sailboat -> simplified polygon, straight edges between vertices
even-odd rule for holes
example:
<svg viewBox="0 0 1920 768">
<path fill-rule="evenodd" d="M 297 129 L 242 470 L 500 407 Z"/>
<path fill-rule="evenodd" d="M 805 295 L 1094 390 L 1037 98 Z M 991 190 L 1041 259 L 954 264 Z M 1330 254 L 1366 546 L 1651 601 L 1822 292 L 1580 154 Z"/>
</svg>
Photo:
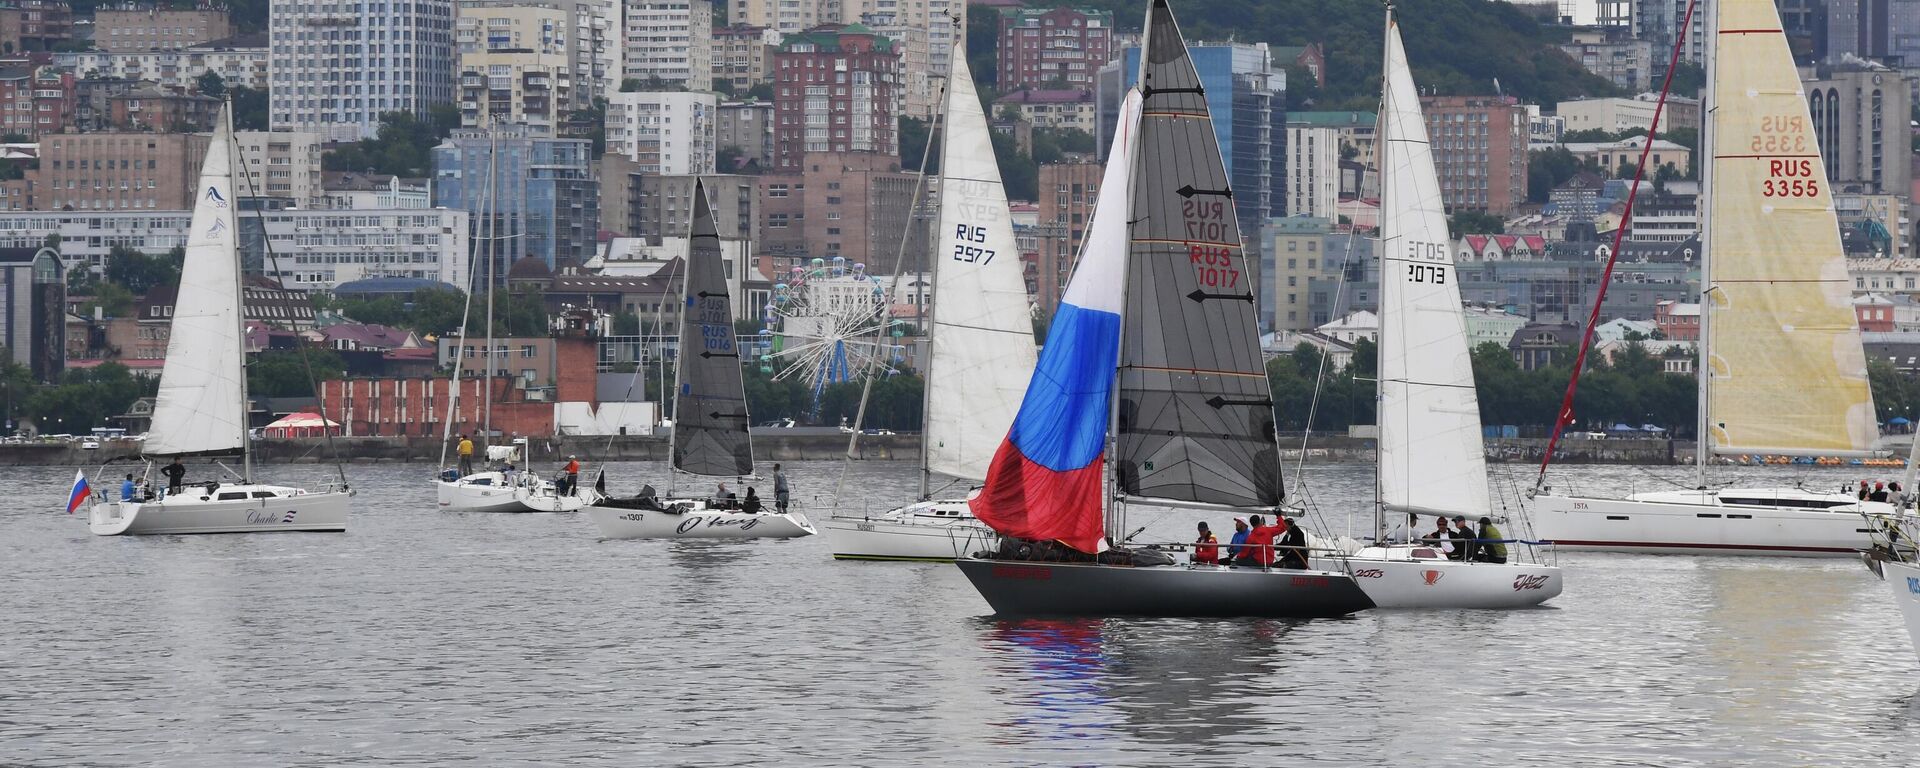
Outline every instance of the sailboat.
<svg viewBox="0 0 1920 768">
<path fill-rule="evenodd" d="M 1441 192 L 1419 100 L 1397 24 L 1389 8 L 1385 36 L 1383 96 L 1379 130 L 1381 294 L 1377 390 L 1379 430 L 1377 476 L 1381 512 L 1393 515 L 1424 514 L 1477 520 L 1492 514 L 1476 390 Z M 1561 593 L 1563 583 L 1560 568 L 1531 564 L 1452 561 L 1438 547 L 1415 544 L 1368 546 L 1343 559 L 1371 599 L 1380 608 L 1504 608 L 1536 605 Z M 1321 563 L 1337 568 L 1339 558 L 1328 557 Z"/>
<path fill-rule="evenodd" d="M 1920 519 L 1913 506 L 1916 497 L 1911 495 L 1901 499 L 1887 511 L 1877 511 L 1864 516 L 1871 530 L 1872 546 L 1862 556 L 1869 569 L 1884 581 L 1903 619 L 1917 655 L 1920 655 Z M 1916 442 L 1909 459 L 1906 481 L 1908 488 L 1916 479 L 1914 459 L 1920 459 L 1920 442 Z"/>
<path fill-rule="evenodd" d="M 1753 455 L 1852 457 L 1872 456 L 1879 433 L 1838 225 L 1805 94 L 1772 0 L 1719 0 L 1710 4 L 1707 79 L 1703 156 L 1709 158 L 1702 180 L 1700 414 L 1696 443 L 1696 489 L 1638 493 L 1621 499 L 1541 493 L 1534 500 L 1534 532 L 1561 548 L 1608 551 L 1779 556 L 1849 556 L 1871 545 L 1862 512 L 1885 512 L 1889 504 L 1860 500 L 1851 493 L 1792 487 L 1711 488 L 1706 473 L 1714 456 Z"/>
<path fill-rule="evenodd" d="M 442 510 L 460 512 L 510 513 L 527 512 L 573 512 L 582 508 L 587 500 L 576 488 L 563 495 L 554 481 L 527 470 L 518 444 L 486 445 L 483 469 L 465 474 L 446 464 L 446 450 L 452 443 L 454 425 L 457 420 L 464 355 L 456 354 L 443 430 L 441 470 L 435 480 L 438 507 Z M 487 288 L 486 337 L 482 353 L 487 361 L 482 387 L 483 397 L 481 442 L 489 443 L 494 431 L 491 426 L 492 387 L 495 381 L 497 360 L 493 341 L 495 269 L 497 262 L 497 181 L 498 147 L 496 134 L 489 142 L 486 188 L 488 233 L 484 239 L 485 283 Z M 467 315 L 463 308 L 461 340 L 466 340 Z M 471 289 L 468 294 L 467 310 L 471 308 Z"/>
<path fill-rule="evenodd" d="M 670 470 L 701 476 L 743 478 L 754 471 L 748 412 L 732 309 L 715 221 L 703 184 L 696 181 L 693 218 L 683 288 L 670 451 Z M 633 498 L 596 497 L 584 508 L 604 537 L 614 539 L 657 538 L 789 538 L 811 535 L 817 532 L 803 513 L 751 508 L 733 498 L 693 497 L 656 496 L 649 485 Z"/>
<path fill-rule="evenodd" d="M 1036 358 L 1025 278 L 986 118 L 960 44 L 955 45 L 945 111 L 947 129 L 942 143 L 939 234 L 932 270 L 938 298 L 929 320 L 929 360 L 926 366 L 919 502 L 875 515 L 838 514 L 823 522 L 835 559 L 949 561 L 995 536 L 968 511 L 966 498 L 932 499 L 930 484 L 934 473 L 974 483 L 985 480 L 989 463 L 1020 407 Z"/>
<path fill-rule="evenodd" d="M 158 493 L 137 501 L 101 501 L 90 506 L 89 531 L 98 535 L 278 532 L 340 532 L 346 529 L 351 493 L 343 486 L 317 490 L 255 483 L 248 443 L 247 390 L 244 357 L 245 321 L 242 309 L 242 266 L 237 237 L 232 161 L 235 152 L 229 107 L 223 107 L 203 162 L 153 418 L 143 450 L 151 478 L 158 459 L 241 455 L 241 469 L 235 482 L 212 480 L 183 485 L 179 493 Z"/>
<path fill-rule="evenodd" d="M 998 549 L 955 561 L 996 613 L 1014 615 L 1102 615 L 1320 617 L 1348 614 L 1374 606 L 1349 573 L 1337 571 L 1176 564 L 1163 551 L 1124 548 L 1126 505 L 1278 514 L 1282 491 L 1272 402 L 1258 341 L 1253 292 L 1224 167 L 1203 88 L 1166 0 L 1154 0 L 1148 12 L 1138 91 L 1127 94 L 1090 230 L 1016 419 L 990 466 L 986 486 L 968 502 L 974 514 L 1006 537 Z"/>
</svg>

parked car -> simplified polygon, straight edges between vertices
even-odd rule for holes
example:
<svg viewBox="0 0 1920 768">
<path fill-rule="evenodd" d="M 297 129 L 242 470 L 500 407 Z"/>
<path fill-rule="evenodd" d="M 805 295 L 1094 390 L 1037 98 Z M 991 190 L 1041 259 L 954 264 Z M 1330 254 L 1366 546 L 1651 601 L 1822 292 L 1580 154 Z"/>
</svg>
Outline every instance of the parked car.
<svg viewBox="0 0 1920 768">
<path fill-rule="evenodd" d="M 96 450 L 102 446 L 98 440 L 88 439 L 81 442 L 81 448 L 84 450 Z"/>
</svg>

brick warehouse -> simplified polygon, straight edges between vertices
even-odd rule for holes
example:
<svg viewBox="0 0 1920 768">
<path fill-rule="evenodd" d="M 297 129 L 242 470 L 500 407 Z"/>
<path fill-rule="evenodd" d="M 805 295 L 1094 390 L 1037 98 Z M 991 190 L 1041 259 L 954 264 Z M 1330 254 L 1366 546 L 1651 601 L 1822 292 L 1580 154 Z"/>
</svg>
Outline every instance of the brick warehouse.
<svg viewBox="0 0 1920 768">
<path fill-rule="evenodd" d="M 596 341 L 582 334 L 553 339 L 554 357 L 545 378 L 528 379 L 504 363 L 490 380 L 466 362 L 459 382 L 458 411 L 453 420 L 453 433 L 477 434 L 481 431 L 485 394 L 491 389 L 493 430 L 504 437 L 556 435 L 561 412 L 583 406 L 597 410 L 601 404 L 596 397 Z M 341 423 L 346 436 L 437 436 L 442 434 L 453 383 L 447 376 L 396 378 L 360 378 L 322 382 L 321 399 L 327 417 Z M 504 358 L 507 347 L 499 346 L 494 353 Z"/>
</svg>

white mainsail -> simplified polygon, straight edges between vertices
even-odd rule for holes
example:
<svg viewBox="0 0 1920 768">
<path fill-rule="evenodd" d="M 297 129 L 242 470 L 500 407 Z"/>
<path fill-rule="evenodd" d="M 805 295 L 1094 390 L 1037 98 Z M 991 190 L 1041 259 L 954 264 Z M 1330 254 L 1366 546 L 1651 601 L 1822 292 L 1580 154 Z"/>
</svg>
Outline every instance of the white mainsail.
<svg viewBox="0 0 1920 768">
<path fill-rule="evenodd" d="M 946 109 L 946 130 L 942 148 L 940 231 L 932 267 L 937 300 L 932 318 L 930 359 L 926 371 L 925 459 L 927 470 L 967 480 L 982 481 L 1020 406 L 1037 359 L 1026 282 L 986 119 L 960 44 L 955 46 Z"/>
<path fill-rule="evenodd" d="M 231 137 L 228 109 L 223 107 L 203 163 L 171 324 L 170 337 L 145 453 L 156 456 L 237 451 L 245 448 L 247 435 L 241 307 L 241 267 L 238 249 L 230 159 Z"/>
<path fill-rule="evenodd" d="M 1719 0 L 1716 10 L 1709 144 L 1712 155 L 1704 192 L 1708 208 L 1706 247 L 1711 289 L 1706 293 L 1709 433 L 1716 453 L 1834 454 L 1870 452 L 1878 436 L 1865 359 L 1832 198 L 1803 88 L 1773 0 Z"/>
<path fill-rule="evenodd" d="M 1442 197 L 1421 109 L 1396 22 L 1388 22 L 1380 135 L 1381 213 L 1381 297 L 1378 382 L 1379 406 L 1378 470 L 1381 499 L 1387 508 L 1478 515 L 1490 509 L 1480 417 Z"/>
</svg>

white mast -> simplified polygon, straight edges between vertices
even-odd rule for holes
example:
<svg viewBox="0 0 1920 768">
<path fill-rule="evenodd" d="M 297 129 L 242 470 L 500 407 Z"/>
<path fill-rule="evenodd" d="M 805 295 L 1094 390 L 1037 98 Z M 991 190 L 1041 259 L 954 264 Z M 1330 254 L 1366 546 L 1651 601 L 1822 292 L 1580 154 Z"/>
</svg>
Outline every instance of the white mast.
<svg viewBox="0 0 1920 768">
<path fill-rule="evenodd" d="M 1698 388 L 1695 456 L 1697 487 L 1705 488 L 1707 483 L 1707 466 L 1712 454 L 1709 403 L 1709 391 L 1711 384 L 1711 355 L 1709 349 L 1711 305 L 1710 246 L 1713 155 L 1714 113 L 1718 107 L 1714 85 L 1719 32 L 1718 0 L 1706 0 L 1707 18 L 1701 26 L 1707 37 L 1702 48 L 1706 87 L 1702 95 L 1702 124 L 1699 136 L 1701 150 L 1696 157 L 1701 169 L 1701 186 L 1697 200 L 1700 228 L 1698 237 L 1700 273 L 1698 360 Z"/>
</svg>

